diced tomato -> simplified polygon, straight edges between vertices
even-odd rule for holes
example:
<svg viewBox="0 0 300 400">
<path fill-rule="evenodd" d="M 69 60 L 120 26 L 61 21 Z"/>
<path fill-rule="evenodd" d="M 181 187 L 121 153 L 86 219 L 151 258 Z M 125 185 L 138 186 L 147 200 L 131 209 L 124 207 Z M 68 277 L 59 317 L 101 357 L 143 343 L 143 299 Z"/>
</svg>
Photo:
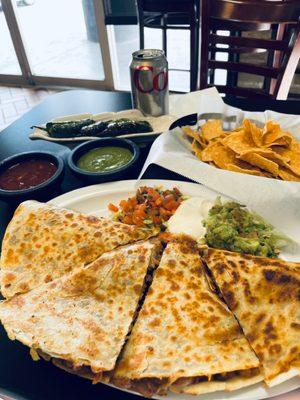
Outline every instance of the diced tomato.
<svg viewBox="0 0 300 400">
<path fill-rule="evenodd" d="M 164 216 L 169 215 L 167 216 L 171 215 L 171 212 L 162 207 L 161 207 L 159 211 L 161 216 Z"/>
<path fill-rule="evenodd" d="M 125 211 L 127 210 L 128 206 L 128 202 L 125 200 L 121 200 L 119 204 L 122 210 Z"/>
<path fill-rule="evenodd" d="M 160 221 L 160 218 L 156 216 L 153 216 L 152 220 L 153 220 L 154 225 L 158 225 Z"/>
<path fill-rule="evenodd" d="M 154 191 L 152 195 L 154 201 L 157 201 L 160 197 L 159 193 L 155 191 Z"/>
<path fill-rule="evenodd" d="M 111 203 L 108 205 L 108 209 L 113 212 L 118 212 L 118 207 L 115 205 Z"/>
<path fill-rule="evenodd" d="M 138 206 L 137 207 L 135 213 L 140 219 L 144 219 L 146 218 L 146 214 L 145 211 L 146 205 L 140 205 Z"/>
<path fill-rule="evenodd" d="M 138 216 L 137 213 L 134 213 L 132 217 L 132 220 L 134 224 L 139 226 L 143 224 L 143 219 Z"/>
<path fill-rule="evenodd" d="M 164 208 L 170 211 L 175 210 L 177 209 L 179 204 L 178 203 L 176 200 L 173 199 L 169 200 L 165 205 L 164 203 Z"/>
<path fill-rule="evenodd" d="M 137 205 L 137 201 L 136 198 L 133 197 L 129 199 L 129 203 L 132 209 L 135 209 L 133 208 Z"/>
<path fill-rule="evenodd" d="M 123 221 L 122 221 L 123 223 L 132 225 L 133 223 L 132 217 L 128 215 L 127 215 L 123 217 Z"/>
</svg>

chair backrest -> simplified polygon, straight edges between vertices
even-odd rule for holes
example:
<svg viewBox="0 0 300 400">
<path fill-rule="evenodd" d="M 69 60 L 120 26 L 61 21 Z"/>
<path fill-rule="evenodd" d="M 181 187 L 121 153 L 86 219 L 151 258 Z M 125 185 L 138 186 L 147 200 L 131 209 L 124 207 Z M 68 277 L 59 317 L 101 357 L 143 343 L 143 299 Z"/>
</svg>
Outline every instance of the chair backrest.
<svg viewBox="0 0 300 400">
<path fill-rule="evenodd" d="M 284 98 L 287 94 L 289 85 L 295 71 L 300 54 L 300 49 L 298 49 L 299 31 L 300 1 L 296 0 L 258 0 L 202 0 L 201 23 L 201 49 L 200 88 L 209 87 L 208 77 L 211 70 L 222 69 L 229 71 L 242 72 L 262 76 L 273 80 L 272 93 L 268 93 L 260 89 L 251 89 L 236 87 L 218 86 L 219 91 L 243 97 L 259 97 L 272 96 L 276 98 Z M 243 62 L 219 61 L 215 59 L 215 53 L 240 54 L 254 52 L 258 49 L 264 49 L 274 54 L 280 52 L 280 65 L 272 66 L 251 64 Z M 246 30 L 254 31 L 264 29 L 264 26 L 278 24 L 290 33 L 276 40 L 246 37 L 239 35 L 232 35 L 231 32 L 242 32 Z M 230 32 L 229 36 L 222 36 L 217 33 L 221 30 Z M 285 73 L 288 69 L 289 74 Z"/>
</svg>

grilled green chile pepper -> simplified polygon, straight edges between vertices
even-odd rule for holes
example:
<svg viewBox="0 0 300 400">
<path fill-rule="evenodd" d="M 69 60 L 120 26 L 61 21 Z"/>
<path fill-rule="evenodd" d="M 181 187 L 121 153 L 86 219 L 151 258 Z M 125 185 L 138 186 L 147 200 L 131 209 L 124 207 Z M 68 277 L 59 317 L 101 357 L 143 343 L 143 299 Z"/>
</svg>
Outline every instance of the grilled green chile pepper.
<svg viewBox="0 0 300 400">
<path fill-rule="evenodd" d="M 102 136 L 98 134 L 100 134 L 107 128 L 109 121 L 97 121 L 90 125 L 86 126 L 81 129 L 81 135 L 84 136 Z"/>
<path fill-rule="evenodd" d="M 38 126 L 33 126 L 30 128 L 38 128 L 47 131 L 50 137 L 57 138 L 63 138 L 78 137 L 82 136 L 81 128 L 92 124 L 96 121 L 88 118 L 83 120 L 75 121 L 50 122 L 47 123 L 45 128 Z"/>
<path fill-rule="evenodd" d="M 86 126 L 81 129 L 82 136 L 116 136 L 124 134 L 152 132 L 153 130 L 151 126 L 148 121 L 140 121 L 132 120 L 125 118 L 121 119 L 104 121 L 98 121 L 93 124 Z"/>
</svg>

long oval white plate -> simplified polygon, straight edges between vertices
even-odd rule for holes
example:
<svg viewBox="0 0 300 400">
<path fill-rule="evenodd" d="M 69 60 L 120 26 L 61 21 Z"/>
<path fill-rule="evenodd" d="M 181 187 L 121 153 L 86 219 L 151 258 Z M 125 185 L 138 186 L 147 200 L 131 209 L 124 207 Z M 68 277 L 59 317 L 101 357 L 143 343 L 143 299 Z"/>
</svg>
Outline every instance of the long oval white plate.
<svg viewBox="0 0 300 400">
<path fill-rule="evenodd" d="M 58 206 L 68 208 L 85 213 L 100 216 L 109 216 L 107 208 L 108 203 L 118 203 L 122 199 L 132 196 L 135 192 L 137 187 L 144 185 L 151 186 L 161 186 L 168 188 L 178 187 L 185 195 L 192 196 L 200 196 L 212 201 L 220 194 L 199 184 L 167 180 L 143 180 L 139 181 L 131 180 L 121 181 L 89 186 L 69 192 L 53 199 L 49 202 Z M 181 395 L 170 393 L 165 397 L 154 396 L 155 399 L 186 400 L 259 400 L 287 393 L 300 387 L 300 377 L 295 377 L 279 385 L 272 388 L 267 388 L 261 383 L 239 390 L 232 392 L 219 392 L 197 396 Z M 225 195 L 220 197 L 226 199 Z"/>
<path fill-rule="evenodd" d="M 115 136 L 119 138 L 132 138 L 157 136 L 163 132 L 168 130 L 170 125 L 176 120 L 176 117 L 168 114 L 157 117 L 145 116 L 137 109 L 130 110 L 125 110 L 118 112 L 109 112 L 97 114 L 86 113 L 84 114 L 76 114 L 54 118 L 51 122 L 75 121 L 79 121 L 83 119 L 90 118 L 96 121 L 116 120 L 122 118 L 127 118 L 135 120 L 141 120 L 148 121 L 153 128 L 153 132 L 124 134 Z M 48 141 L 59 142 L 87 141 L 89 140 L 98 139 L 102 136 L 97 137 L 95 136 L 88 136 L 64 138 L 56 138 L 52 137 L 45 131 L 36 127 L 33 132 L 29 134 L 30 139 L 43 139 Z M 41 124 L 40 127 L 45 127 L 45 124 Z"/>
</svg>

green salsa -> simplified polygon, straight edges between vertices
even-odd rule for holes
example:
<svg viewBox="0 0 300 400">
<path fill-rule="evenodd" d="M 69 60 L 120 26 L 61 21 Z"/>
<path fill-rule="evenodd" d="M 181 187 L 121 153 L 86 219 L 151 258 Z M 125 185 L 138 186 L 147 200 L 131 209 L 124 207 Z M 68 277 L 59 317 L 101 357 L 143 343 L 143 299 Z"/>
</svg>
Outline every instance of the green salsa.
<svg viewBox="0 0 300 400">
<path fill-rule="evenodd" d="M 133 157 L 132 152 L 126 148 L 110 146 L 92 149 L 85 154 L 80 157 L 77 163 L 77 165 L 79 168 L 89 172 L 98 172 L 102 173 L 106 172 L 110 172 L 119 168 L 129 163 Z"/>
<path fill-rule="evenodd" d="M 275 231 L 273 227 L 269 224 L 261 217 L 256 214 L 249 211 L 242 205 L 231 201 L 223 203 L 218 199 L 214 206 L 210 209 L 208 217 L 204 222 L 204 226 L 206 227 L 205 242 L 211 247 L 260 256 L 276 258 L 280 252 L 280 248 L 286 244 L 287 238 Z"/>
</svg>

